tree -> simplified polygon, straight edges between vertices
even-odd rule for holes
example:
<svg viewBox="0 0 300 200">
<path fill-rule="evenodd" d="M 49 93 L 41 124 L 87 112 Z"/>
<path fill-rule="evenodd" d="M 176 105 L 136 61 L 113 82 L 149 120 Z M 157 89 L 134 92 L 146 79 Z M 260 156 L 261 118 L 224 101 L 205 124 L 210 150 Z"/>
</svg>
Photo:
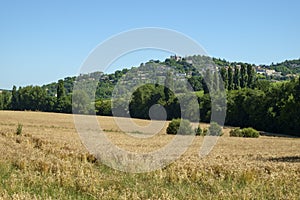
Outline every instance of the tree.
<svg viewBox="0 0 300 200">
<path fill-rule="evenodd" d="M 229 65 L 228 72 L 228 88 L 227 86 L 228 90 L 233 90 L 234 89 L 233 82 L 233 71 L 231 67 Z"/>
<path fill-rule="evenodd" d="M 240 71 L 238 67 L 239 66 L 235 66 L 234 73 L 233 81 L 234 85 L 234 89 L 236 90 L 240 89 Z"/>
<path fill-rule="evenodd" d="M 112 116 L 112 109 L 111 100 L 99 100 L 95 102 L 95 106 L 96 112 L 97 115 L 106 116 Z"/>
<path fill-rule="evenodd" d="M 72 105 L 73 113 L 80 114 L 86 114 L 90 113 L 92 109 L 91 107 L 91 103 L 89 99 L 89 97 L 85 91 L 81 90 L 75 90 L 72 95 Z"/>
<path fill-rule="evenodd" d="M 225 67 L 222 67 L 220 71 L 220 74 L 224 83 L 224 89 L 228 89 L 228 75 L 227 71 Z"/>
<path fill-rule="evenodd" d="M 203 84 L 204 94 L 205 94 L 209 93 L 212 89 L 213 83 L 213 77 L 212 73 L 210 69 L 206 69 L 204 76 L 202 86 Z"/>
<path fill-rule="evenodd" d="M 1 91 L 0 94 L 0 110 L 10 110 L 11 108 L 11 99 L 12 93 L 8 91 L 4 90 L 5 91 Z"/>
<path fill-rule="evenodd" d="M 248 78 L 247 82 L 247 86 L 250 88 L 252 88 L 254 83 L 255 73 L 253 68 L 249 63 L 247 66 L 247 78 Z"/>
<path fill-rule="evenodd" d="M 172 91 L 174 91 L 174 84 L 172 76 L 173 75 L 169 72 L 168 71 L 165 79 L 165 85 L 164 89 L 165 99 L 166 103 L 167 101 L 168 103 L 171 98 L 173 93 Z"/>
<path fill-rule="evenodd" d="M 20 87 L 18 91 L 17 90 L 19 106 L 18 107 L 19 110 L 31 110 L 35 111 L 36 110 L 40 111 L 44 111 L 46 106 L 45 107 L 46 100 L 45 102 L 46 96 L 46 91 L 40 87 L 38 86 L 27 86 L 22 88 Z"/>
<path fill-rule="evenodd" d="M 58 82 L 57 89 L 57 95 L 56 110 L 57 112 L 61 112 L 62 113 L 66 111 L 67 109 L 66 107 L 68 103 L 67 104 L 67 99 L 65 93 L 64 81 L 63 80 L 59 80 Z"/>
<path fill-rule="evenodd" d="M 0 110 L 3 110 L 3 100 L 2 93 L 0 93 Z"/>
<path fill-rule="evenodd" d="M 220 83 L 218 82 L 220 82 L 219 78 L 219 74 L 216 70 L 213 74 L 213 90 L 216 92 L 220 91 L 219 90 Z"/>
<path fill-rule="evenodd" d="M 206 123 L 210 121 L 211 117 L 211 99 L 210 94 L 205 94 L 202 96 L 203 97 L 198 100 L 200 103 L 199 108 L 200 106 L 200 117 L 201 121 L 206 122 Z"/>
<path fill-rule="evenodd" d="M 236 90 L 229 92 L 227 99 L 227 106 L 226 123 L 229 125 L 241 127 L 249 127 L 251 126 L 262 130 L 266 128 L 270 124 L 272 124 L 272 121 L 268 119 L 266 112 L 267 108 L 266 107 L 266 101 L 265 103 L 266 96 L 263 91 L 255 90 L 247 88 L 243 88 L 245 89 Z"/>
<path fill-rule="evenodd" d="M 189 78 L 188 79 L 189 84 L 190 84 L 194 91 L 199 91 L 203 90 L 202 81 L 203 83 L 203 78 L 200 76 L 195 75 Z"/>
<path fill-rule="evenodd" d="M 13 86 L 12 93 L 11 106 L 12 110 L 18 110 L 19 108 L 19 96 L 17 91 L 16 86 Z"/>
<path fill-rule="evenodd" d="M 63 80 L 59 80 L 58 82 L 57 89 L 57 99 L 59 100 L 65 97 L 65 92 L 64 81 Z"/>
<path fill-rule="evenodd" d="M 241 66 L 240 76 L 241 76 L 240 80 L 240 84 L 241 88 L 243 88 L 247 86 L 247 79 L 246 70 L 246 66 L 247 65 L 243 64 Z"/>
</svg>

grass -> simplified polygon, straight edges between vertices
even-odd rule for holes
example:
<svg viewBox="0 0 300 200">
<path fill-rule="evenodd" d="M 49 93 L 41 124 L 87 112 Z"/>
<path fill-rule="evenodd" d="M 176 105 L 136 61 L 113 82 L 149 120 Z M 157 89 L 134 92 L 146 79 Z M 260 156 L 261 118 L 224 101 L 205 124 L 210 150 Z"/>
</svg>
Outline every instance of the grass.
<svg viewBox="0 0 300 200">
<path fill-rule="evenodd" d="M 229 129 L 223 129 L 224 133 L 213 150 L 207 157 L 200 159 L 198 153 L 204 137 L 196 137 L 193 143 L 188 150 L 179 160 L 164 168 L 153 172 L 138 174 L 133 174 L 117 171 L 93 160 L 81 143 L 75 129 L 71 115 L 32 112 L 8 112 L 0 111 L 0 199 L 298 199 L 300 195 L 300 163 L 299 158 L 300 138 L 286 138 L 261 136 L 260 138 L 235 138 L 229 137 Z M 135 138 L 122 133 L 114 123 L 113 117 L 98 117 L 103 129 L 107 130 L 107 136 L 117 145 L 125 149 L 138 152 L 145 151 L 152 151 L 166 145 L 173 137 L 165 134 L 165 128 L 158 134 L 150 138 L 144 139 Z M 15 129 L 19 122 L 23 125 L 22 135 L 15 135 Z M 135 120 L 140 125 L 148 125 L 149 121 Z M 208 125 L 202 124 L 202 128 Z"/>
</svg>

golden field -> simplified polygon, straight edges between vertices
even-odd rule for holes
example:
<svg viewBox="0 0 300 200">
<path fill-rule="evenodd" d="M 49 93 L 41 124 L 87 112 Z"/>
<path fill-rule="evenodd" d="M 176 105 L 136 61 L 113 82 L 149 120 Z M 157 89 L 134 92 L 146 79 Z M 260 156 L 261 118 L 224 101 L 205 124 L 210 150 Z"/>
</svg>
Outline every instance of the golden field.
<svg viewBox="0 0 300 200">
<path fill-rule="evenodd" d="M 168 166 L 152 172 L 136 174 L 121 172 L 110 168 L 97 161 L 88 152 L 82 144 L 76 131 L 72 115 L 49 113 L 0 111 L 0 199 L 300 199 L 300 139 L 284 137 L 237 138 L 229 137 L 229 128 L 224 128 L 224 133 L 208 156 L 200 158 L 198 154 L 203 141 L 203 136 L 197 136 L 188 150 L 180 159 Z M 134 152 L 149 152 L 157 150 L 169 143 L 175 136 L 165 135 L 166 123 L 162 130 L 154 136 L 145 139 L 131 137 L 121 131 L 115 123 L 113 117 L 97 117 L 102 128 L 106 131 L 106 135 L 114 144 L 123 149 Z M 141 126 L 149 125 L 149 121 L 134 119 L 135 123 Z M 17 136 L 16 131 L 19 123 L 23 125 L 22 134 Z M 202 129 L 208 124 L 201 124 Z"/>
</svg>

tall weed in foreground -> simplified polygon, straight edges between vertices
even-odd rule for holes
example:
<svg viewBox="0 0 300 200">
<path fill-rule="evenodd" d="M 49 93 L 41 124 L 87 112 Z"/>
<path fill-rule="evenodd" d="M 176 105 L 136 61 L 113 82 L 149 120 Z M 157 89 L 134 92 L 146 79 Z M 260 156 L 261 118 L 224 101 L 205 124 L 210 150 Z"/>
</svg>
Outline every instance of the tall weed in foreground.
<svg viewBox="0 0 300 200">
<path fill-rule="evenodd" d="M 16 129 L 16 135 L 21 135 L 23 130 L 23 124 L 19 123 L 18 124 L 18 125 Z"/>
</svg>

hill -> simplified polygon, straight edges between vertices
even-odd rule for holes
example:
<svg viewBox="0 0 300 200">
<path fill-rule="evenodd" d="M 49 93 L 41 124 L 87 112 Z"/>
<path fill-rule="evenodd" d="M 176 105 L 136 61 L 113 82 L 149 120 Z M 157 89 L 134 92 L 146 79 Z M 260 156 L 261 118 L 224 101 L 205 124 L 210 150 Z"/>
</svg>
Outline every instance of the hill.
<svg viewBox="0 0 300 200">
<path fill-rule="evenodd" d="M 267 66 L 268 68 L 273 69 L 279 72 L 282 72 L 283 75 L 292 74 L 299 74 L 300 72 L 300 59 L 297 59 L 293 60 L 287 60 L 283 62 L 275 64 L 271 64 L 270 66 Z"/>
<path fill-rule="evenodd" d="M 130 71 L 142 68 L 148 64 L 154 63 L 172 68 L 183 75 L 189 79 L 190 84 L 198 91 L 203 88 L 202 83 L 198 81 L 199 82 L 193 82 L 201 76 L 198 71 L 193 64 L 189 61 L 193 57 L 198 60 L 204 65 L 211 62 L 212 63 L 219 68 L 231 66 L 231 67 L 245 65 L 250 65 L 256 69 L 273 69 L 277 72 L 281 72 L 282 77 L 279 79 L 273 76 L 269 79 L 283 80 L 287 80 L 291 77 L 285 75 L 296 74 L 300 74 L 300 59 L 296 60 L 287 60 L 283 62 L 275 64 L 265 65 L 257 65 L 249 63 L 237 62 L 231 62 L 224 59 L 216 58 L 212 58 L 205 56 L 190 56 L 183 58 L 179 56 L 171 56 L 170 58 L 166 58 L 165 61 L 153 60 L 141 64 L 140 66 L 129 69 L 118 70 L 113 73 L 109 74 L 105 74 L 102 72 L 94 72 L 87 74 L 81 74 L 77 77 L 68 77 L 64 78 L 64 86 L 67 93 L 71 93 L 73 85 L 75 80 L 80 81 L 91 82 L 100 80 L 97 90 L 96 95 L 96 99 L 106 99 L 111 97 L 112 92 L 115 85 L 123 75 Z M 57 83 L 55 82 L 48 84 L 41 86 L 47 90 L 49 94 L 54 95 L 56 94 Z"/>
<path fill-rule="evenodd" d="M 118 70 L 111 74 L 105 74 L 101 72 L 95 72 L 88 74 L 82 74 L 77 77 L 68 77 L 55 83 L 42 86 L 13 87 L 12 91 L 0 93 L 0 110 L 26 110 L 52 112 L 67 113 L 93 114 L 109 116 L 115 111 L 114 116 L 149 119 L 149 110 L 152 105 L 158 104 L 164 108 L 168 119 L 178 118 L 185 116 L 191 121 L 199 121 L 199 111 L 201 122 L 210 122 L 212 114 L 212 99 L 222 97 L 218 92 L 222 90 L 226 91 L 227 109 L 222 101 L 216 101 L 217 112 L 226 114 L 225 124 L 240 127 L 252 127 L 258 130 L 283 134 L 299 135 L 299 95 L 300 79 L 292 76 L 289 81 L 274 82 L 273 77 L 275 70 L 265 70 L 265 74 L 259 74 L 255 72 L 257 66 L 245 63 L 232 63 L 225 60 L 211 58 L 204 56 L 190 56 L 183 58 L 179 56 L 172 56 L 164 61 L 152 60 L 130 69 Z M 186 106 L 183 110 L 180 102 L 184 102 Z M 115 97 L 111 98 L 114 90 Z M 194 104 L 190 103 L 194 99 Z M 75 91 L 72 89 L 76 86 Z"/>
</svg>

